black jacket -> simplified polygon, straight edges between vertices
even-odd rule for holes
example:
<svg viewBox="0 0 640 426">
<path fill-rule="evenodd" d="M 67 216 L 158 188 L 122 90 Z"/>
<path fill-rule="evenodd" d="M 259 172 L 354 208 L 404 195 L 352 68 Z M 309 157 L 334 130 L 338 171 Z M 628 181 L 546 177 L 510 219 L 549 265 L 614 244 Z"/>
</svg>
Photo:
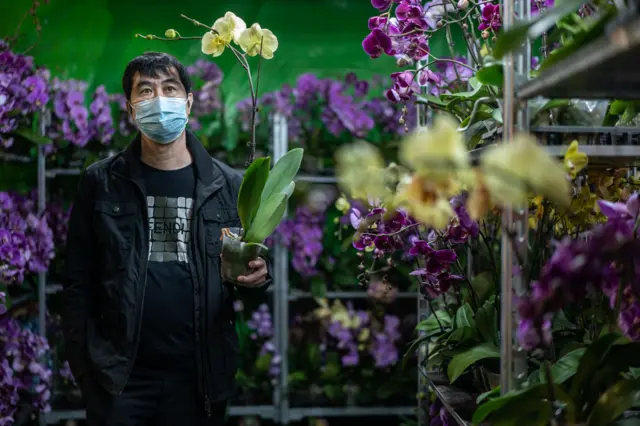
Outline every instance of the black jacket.
<svg viewBox="0 0 640 426">
<path fill-rule="evenodd" d="M 138 346 L 146 282 L 149 233 L 145 190 L 140 165 L 141 140 L 139 135 L 128 148 L 114 156 L 89 166 L 82 177 L 71 214 L 66 248 L 63 323 L 67 358 L 76 379 L 81 382 L 84 375 L 114 395 L 122 392 L 132 369 Z M 233 304 L 235 297 L 257 297 L 265 292 L 270 282 L 257 289 L 241 288 L 222 283 L 220 270 L 221 228 L 240 226 L 236 208 L 237 195 L 242 178 L 240 173 L 212 158 L 193 135 L 187 133 L 187 146 L 192 156 L 196 174 L 196 185 L 189 259 L 194 288 L 196 361 L 205 411 L 211 403 L 228 399 L 233 393 L 239 347 L 235 327 L 235 315 Z"/>
</svg>

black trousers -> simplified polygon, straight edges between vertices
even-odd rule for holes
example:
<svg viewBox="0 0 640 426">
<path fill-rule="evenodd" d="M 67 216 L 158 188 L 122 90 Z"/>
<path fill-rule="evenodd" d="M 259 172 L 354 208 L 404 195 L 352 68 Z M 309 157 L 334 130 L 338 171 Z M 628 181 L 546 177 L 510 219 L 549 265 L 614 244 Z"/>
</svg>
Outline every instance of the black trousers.
<svg viewBox="0 0 640 426">
<path fill-rule="evenodd" d="M 197 376 L 193 374 L 170 372 L 135 371 L 135 368 L 122 394 L 114 397 L 86 377 L 82 384 L 83 392 L 87 408 L 86 425 L 91 426 L 223 426 L 225 419 L 227 402 L 212 405 L 211 416 L 206 415 L 203 399 L 197 393 Z"/>
</svg>

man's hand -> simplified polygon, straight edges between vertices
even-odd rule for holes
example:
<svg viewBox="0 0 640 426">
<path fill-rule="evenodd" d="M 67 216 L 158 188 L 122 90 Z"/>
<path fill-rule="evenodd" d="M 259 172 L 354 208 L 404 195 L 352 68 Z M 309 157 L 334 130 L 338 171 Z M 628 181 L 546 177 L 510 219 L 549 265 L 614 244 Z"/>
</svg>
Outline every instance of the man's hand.
<svg viewBox="0 0 640 426">
<path fill-rule="evenodd" d="M 237 277 L 238 285 L 249 287 L 258 287 L 265 283 L 267 275 L 267 266 L 265 261 L 261 257 L 249 262 L 249 267 L 252 268 L 252 272 L 248 275 L 242 276 Z"/>
</svg>

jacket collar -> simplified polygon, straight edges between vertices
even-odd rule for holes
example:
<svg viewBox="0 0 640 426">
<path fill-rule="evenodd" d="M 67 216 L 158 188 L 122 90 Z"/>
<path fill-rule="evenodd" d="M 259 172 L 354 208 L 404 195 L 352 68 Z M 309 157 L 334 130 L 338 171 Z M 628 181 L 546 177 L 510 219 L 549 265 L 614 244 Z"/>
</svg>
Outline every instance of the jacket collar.
<svg viewBox="0 0 640 426">
<path fill-rule="evenodd" d="M 195 170 L 196 179 L 206 187 L 214 183 L 220 184 L 220 179 L 224 180 L 224 177 L 218 167 L 215 167 L 210 155 L 205 149 L 195 135 L 188 131 L 186 133 L 186 142 L 187 148 L 190 152 Z M 112 163 L 112 170 L 131 179 L 138 180 L 142 178 L 141 157 L 141 135 L 139 132 L 134 139 L 125 150 L 121 152 L 117 159 Z"/>
</svg>

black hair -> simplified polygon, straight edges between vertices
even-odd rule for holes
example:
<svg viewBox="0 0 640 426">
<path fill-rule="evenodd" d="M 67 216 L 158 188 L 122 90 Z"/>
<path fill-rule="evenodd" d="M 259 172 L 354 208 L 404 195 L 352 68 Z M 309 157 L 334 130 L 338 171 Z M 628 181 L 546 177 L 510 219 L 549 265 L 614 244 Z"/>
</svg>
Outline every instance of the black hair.
<svg viewBox="0 0 640 426">
<path fill-rule="evenodd" d="M 122 80 L 122 87 L 127 100 L 131 100 L 131 95 L 134 75 L 137 71 L 142 75 L 154 78 L 158 76 L 158 72 L 168 73 L 171 68 L 175 68 L 187 94 L 191 92 L 191 80 L 184 66 L 173 56 L 166 53 L 158 52 L 147 52 L 130 61 L 125 69 Z"/>
</svg>

